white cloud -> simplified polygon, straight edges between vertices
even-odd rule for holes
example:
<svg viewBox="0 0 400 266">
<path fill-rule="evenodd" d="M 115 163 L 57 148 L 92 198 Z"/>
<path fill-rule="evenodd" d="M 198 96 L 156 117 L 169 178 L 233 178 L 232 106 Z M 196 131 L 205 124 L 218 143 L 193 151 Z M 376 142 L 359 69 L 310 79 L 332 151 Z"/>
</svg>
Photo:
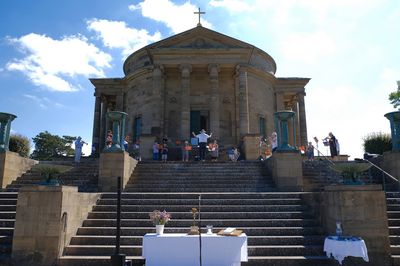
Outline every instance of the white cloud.
<svg viewBox="0 0 400 266">
<path fill-rule="evenodd" d="M 77 75 L 88 76 L 104 76 L 103 68 L 110 67 L 111 56 L 101 51 L 92 44 L 88 43 L 87 39 L 82 36 L 70 36 L 64 37 L 60 40 L 56 40 L 44 35 L 32 33 L 16 39 L 9 39 L 11 43 L 16 44 L 20 50 L 27 55 L 22 59 L 15 59 L 7 63 L 6 68 L 9 70 L 19 71 L 28 76 L 33 83 L 38 86 L 43 86 L 51 91 L 68 92 L 75 91 L 78 89 L 67 80 Z"/>
<path fill-rule="evenodd" d="M 161 33 L 157 31 L 154 35 L 150 35 L 147 30 L 143 29 L 139 29 L 131 28 L 127 27 L 126 23 L 121 21 L 113 21 L 93 19 L 87 22 L 87 26 L 89 30 L 92 30 L 99 34 L 99 38 L 101 38 L 105 46 L 111 48 L 115 48 L 122 49 L 122 54 L 124 58 L 129 55 L 133 52 L 143 47 L 152 42 L 157 41 L 161 39 Z"/>
<path fill-rule="evenodd" d="M 194 27 L 198 24 L 198 16 L 193 13 L 199 9 L 189 1 L 181 5 L 178 5 L 169 0 L 145 0 L 136 5 L 131 5 L 129 10 L 136 10 L 141 9 L 143 16 L 165 24 L 169 28 L 175 33 L 179 33 Z M 201 19 L 201 23 L 204 27 L 211 28 L 213 27 L 203 16 Z"/>
<path fill-rule="evenodd" d="M 233 12 L 237 12 L 250 11 L 254 10 L 255 6 L 250 4 L 249 5 L 249 1 L 239 0 L 211 0 L 209 3 L 210 6 L 217 7 L 222 7 L 226 8 L 230 11 Z"/>
<path fill-rule="evenodd" d="M 41 108 L 45 110 L 49 108 L 50 106 L 58 108 L 62 108 L 66 107 L 62 104 L 57 102 L 54 102 L 46 97 L 43 97 L 41 98 L 37 96 L 29 94 L 25 94 L 22 96 L 32 101 L 38 105 Z"/>
<path fill-rule="evenodd" d="M 299 60 L 305 62 L 312 63 L 316 61 L 322 57 L 326 57 L 331 55 L 335 52 L 336 48 L 336 44 L 332 38 L 327 33 L 323 32 L 318 32 L 310 33 L 306 32 L 302 33 L 296 33 L 296 32 L 287 36 L 283 42 L 281 46 L 282 51 L 281 52 L 285 57 L 291 60 Z"/>
</svg>

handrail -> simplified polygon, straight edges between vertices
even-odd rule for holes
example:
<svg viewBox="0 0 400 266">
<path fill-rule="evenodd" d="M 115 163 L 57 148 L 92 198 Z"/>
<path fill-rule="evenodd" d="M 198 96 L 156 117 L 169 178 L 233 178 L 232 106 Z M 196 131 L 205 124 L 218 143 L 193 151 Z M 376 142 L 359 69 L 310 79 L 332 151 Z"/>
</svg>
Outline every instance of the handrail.
<svg viewBox="0 0 400 266">
<path fill-rule="evenodd" d="M 330 163 L 333 165 L 335 165 L 335 163 L 331 160 L 318 149 L 319 148 L 314 147 L 315 151 L 316 149 L 319 155 L 320 153 L 324 159 L 325 159 Z"/>
<path fill-rule="evenodd" d="M 399 182 L 399 179 L 396 178 L 378 166 L 367 159 L 365 159 L 355 158 L 356 162 L 357 160 L 362 161 L 366 161 L 379 170 L 388 176 L 393 180 L 396 182 Z"/>
</svg>

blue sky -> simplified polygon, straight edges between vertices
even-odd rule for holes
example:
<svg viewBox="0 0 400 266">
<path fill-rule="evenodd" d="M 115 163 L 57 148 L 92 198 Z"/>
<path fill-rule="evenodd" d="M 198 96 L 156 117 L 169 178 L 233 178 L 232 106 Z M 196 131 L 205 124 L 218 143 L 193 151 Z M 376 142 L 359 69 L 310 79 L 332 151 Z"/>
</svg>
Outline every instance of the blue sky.
<svg viewBox="0 0 400 266">
<path fill-rule="evenodd" d="M 341 152 L 356 157 L 362 156 L 362 137 L 372 132 L 389 132 L 389 123 L 382 115 L 394 110 L 388 100 L 388 93 L 397 89 L 396 81 L 400 79 L 400 2 L 395 0 L 250 0 L 246 1 L 236 0 L 182 1 L 158 0 L 130 1 L 88 0 L 55 1 L 51 0 L 24 1 L 1 0 L 0 8 L 0 88 L 3 93 L 0 99 L 0 111 L 18 115 L 12 125 L 12 131 L 30 138 L 45 130 L 58 135 L 82 136 L 85 141 L 91 142 L 93 120 L 94 88 L 87 78 L 96 77 L 123 77 L 122 65 L 125 58 L 134 51 L 148 44 L 195 27 L 198 19 L 193 13 L 199 7 L 206 12 L 202 19 L 203 26 L 252 44 L 269 53 L 277 61 L 277 77 L 308 77 L 312 80 L 306 87 L 306 108 L 309 140 L 316 136 L 321 139 L 332 131 L 341 142 Z"/>
</svg>

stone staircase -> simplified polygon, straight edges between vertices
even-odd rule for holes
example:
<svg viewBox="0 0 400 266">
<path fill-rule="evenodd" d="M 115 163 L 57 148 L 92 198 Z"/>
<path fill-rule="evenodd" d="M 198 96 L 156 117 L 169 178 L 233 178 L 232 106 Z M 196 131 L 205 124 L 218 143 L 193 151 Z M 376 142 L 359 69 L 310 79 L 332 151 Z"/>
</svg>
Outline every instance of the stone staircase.
<svg viewBox="0 0 400 266">
<path fill-rule="evenodd" d="M 258 162 L 216 163 L 146 163 L 140 162 L 137 167 L 122 196 L 122 226 L 121 251 L 133 260 L 133 265 L 143 265 L 145 260 L 140 256 L 143 234 L 156 232 L 147 215 L 155 209 L 166 210 L 172 214 L 172 220 L 166 225 L 165 233 L 186 233 L 192 223 L 190 209 L 198 206 L 198 197 L 201 193 L 201 214 L 203 226 L 210 224 L 214 226 L 214 231 L 227 227 L 235 227 L 244 231 L 248 236 L 248 246 L 249 262 L 241 264 L 250 266 L 265 265 L 336 265 L 334 261 L 327 259 L 323 252 L 324 237 L 320 226 L 314 217 L 312 211 L 303 201 L 303 197 L 306 193 L 286 192 L 275 192 L 271 179 L 267 174 L 262 163 Z M 109 257 L 115 251 L 116 201 L 116 193 L 103 193 L 101 197 L 65 250 L 64 255 L 60 260 L 60 265 L 109 265 Z"/>
<path fill-rule="evenodd" d="M 389 228 L 389 235 L 392 260 L 394 266 L 400 265 L 400 192 L 386 192 L 387 202 L 387 212 Z"/>
<path fill-rule="evenodd" d="M 169 162 L 169 163 L 148 162 L 140 163 L 135 170 L 124 191 L 131 192 L 251 192 L 274 191 L 275 189 L 271 179 L 268 175 L 267 171 L 263 164 L 256 162 L 251 162 L 242 161 L 238 162 L 220 162 L 206 163 L 202 162 L 180 163 Z"/>
<path fill-rule="evenodd" d="M 0 191 L 0 266 L 2 259 L 7 259 L 11 253 L 12 242 L 16 213 L 16 207 L 18 194 L 18 190 L 23 186 L 41 183 L 42 179 L 38 173 L 29 171 L 11 183 L 7 188 Z M 60 180 L 61 184 L 74 186 L 78 186 L 79 191 L 83 191 L 88 192 L 97 190 L 98 174 L 98 161 L 93 159 L 85 159 L 81 163 L 76 164 L 70 160 L 56 161 L 48 162 L 48 163 L 60 165 L 69 165 L 74 167 L 70 171 L 61 175 Z"/>
<path fill-rule="evenodd" d="M 16 214 L 17 192 L 0 192 L 0 261 L 10 256 L 11 252 L 12 243 L 12 239 L 14 228 Z"/>
<path fill-rule="evenodd" d="M 98 181 L 98 160 L 89 158 L 77 164 L 71 160 L 53 161 L 46 162 L 46 164 L 63 165 L 72 166 L 73 168 L 69 171 L 60 175 L 59 180 L 62 185 L 74 186 L 78 187 L 79 191 L 84 192 L 92 192 L 97 191 Z M 29 185 L 38 184 L 42 181 L 42 178 L 38 172 L 28 171 L 16 180 L 7 186 L 7 191 L 17 191 L 20 187 Z"/>
</svg>

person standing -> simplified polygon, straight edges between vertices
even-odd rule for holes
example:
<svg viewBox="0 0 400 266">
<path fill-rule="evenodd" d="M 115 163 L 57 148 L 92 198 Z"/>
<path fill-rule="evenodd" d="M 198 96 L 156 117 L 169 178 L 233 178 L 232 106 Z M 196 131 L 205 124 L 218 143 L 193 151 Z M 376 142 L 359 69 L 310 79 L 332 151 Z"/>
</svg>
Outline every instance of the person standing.
<svg viewBox="0 0 400 266">
<path fill-rule="evenodd" d="M 186 140 L 184 143 L 183 147 L 182 145 L 182 161 L 184 162 L 188 162 L 189 160 L 189 151 L 191 150 L 191 146 L 190 146 L 188 141 Z"/>
<path fill-rule="evenodd" d="M 336 137 L 331 133 L 333 132 L 329 132 L 329 136 L 327 137 L 328 139 L 329 144 L 330 152 L 332 158 L 338 155 L 338 148 L 337 141 Z"/>
<path fill-rule="evenodd" d="M 210 146 L 211 156 L 211 160 L 213 161 L 217 161 L 217 160 L 219 156 L 219 147 L 217 141 L 218 140 L 213 140 L 215 141 L 208 146 Z"/>
<path fill-rule="evenodd" d="M 168 149 L 167 144 L 164 144 L 162 150 L 162 162 L 167 162 L 168 156 Z"/>
<path fill-rule="evenodd" d="M 82 148 L 84 144 L 88 144 L 86 143 L 82 140 L 80 136 L 75 140 L 75 162 L 78 163 L 80 162 L 82 152 Z"/>
<path fill-rule="evenodd" d="M 211 135 L 206 134 L 206 131 L 203 129 L 202 129 L 199 134 L 195 135 L 194 131 L 193 133 L 192 131 L 193 136 L 198 138 L 199 140 L 200 158 L 200 160 L 205 161 L 206 148 L 207 144 L 207 139 L 211 137 L 212 135 L 212 133 L 209 134 Z"/>
<path fill-rule="evenodd" d="M 159 145 L 157 141 L 155 141 L 152 148 L 153 150 L 153 160 L 155 160 L 155 161 L 159 160 Z"/>
</svg>

